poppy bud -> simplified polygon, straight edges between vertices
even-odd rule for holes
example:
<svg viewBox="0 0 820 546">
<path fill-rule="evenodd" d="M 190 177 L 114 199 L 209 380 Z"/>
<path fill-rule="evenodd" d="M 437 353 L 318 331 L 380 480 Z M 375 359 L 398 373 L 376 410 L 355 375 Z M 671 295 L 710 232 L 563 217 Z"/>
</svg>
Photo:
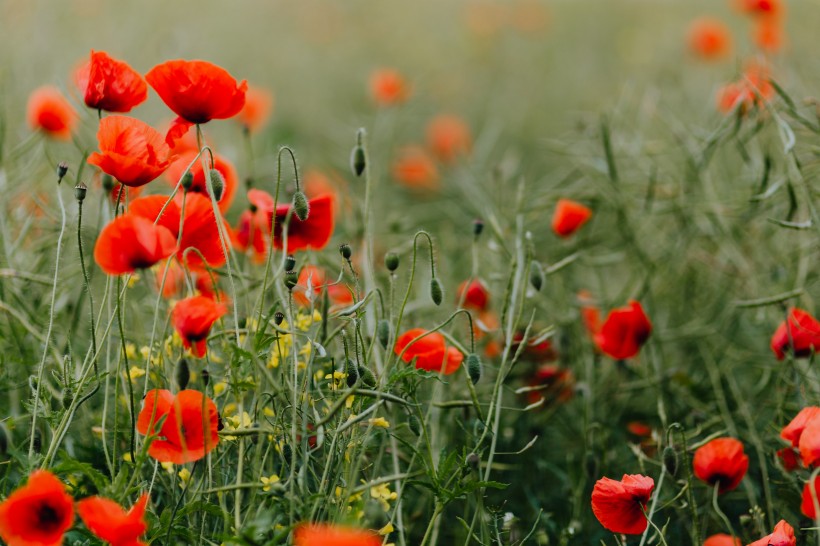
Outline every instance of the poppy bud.
<svg viewBox="0 0 820 546">
<path fill-rule="evenodd" d="M 181 181 L 181 185 L 184 190 L 188 191 L 192 188 L 194 179 L 193 173 L 189 170 L 182 175 Z"/>
<path fill-rule="evenodd" d="M 104 174 L 102 178 L 102 186 L 105 191 L 109 192 L 113 190 L 115 186 L 115 182 L 112 176 L 108 174 Z"/>
<path fill-rule="evenodd" d="M 352 251 L 350 245 L 346 243 L 344 243 L 339 246 L 339 250 L 340 254 L 344 259 L 349 261 L 352 255 Z"/>
<path fill-rule="evenodd" d="M 408 426 L 413 433 L 417 436 L 420 436 L 421 432 L 421 426 L 420 422 L 418 418 L 415 414 L 412 413 L 408 415 Z"/>
<path fill-rule="evenodd" d="M 358 368 L 355 362 L 351 359 L 346 359 L 345 364 L 344 371 L 346 374 L 346 380 L 348 387 L 352 388 L 357 382 L 359 378 Z"/>
<path fill-rule="evenodd" d="M 431 298 L 436 305 L 440 305 L 443 299 L 443 287 L 438 279 L 435 277 L 431 279 L 430 288 L 430 292 Z"/>
<path fill-rule="evenodd" d="M 533 262 L 530 272 L 530 277 L 529 279 L 531 284 L 536 291 L 540 291 L 543 285 L 543 281 L 544 279 L 540 264 Z"/>
<path fill-rule="evenodd" d="M 190 371 L 187 359 L 181 358 L 178 362 L 176 367 L 175 374 L 175 378 L 180 390 L 185 390 L 190 380 Z"/>
<path fill-rule="evenodd" d="M 466 361 L 468 374 L 473 384 L 476 384 L 480 380 L 482 373 L 482 364 L 477 354 L 472 353 L 467 356 Z"/>
<path fill-rule="evenodd" d="M 209 384 L 210 380 L 210 374 L 207 369 L 203 369 L 200 375 L 201 375 L 202 380 L 204 385 L 206 386 Z"/>
<path fill-rule="evenodd" d="M 65 162 L 60 162 L 58 165 L 57 169 L 58 179 L 58 185 L 66 175 L 68 171 L 68 164 Z"/>
<path fill-rule="evenodd" d="M 376 386 L 376 380 L 375 376 L 371 370 L 364 366 L 358 366 L 358 372 L 361 377 L 361 380 L 364 385 L 372 388 Z"/>
<path fill-rule="evenodd" d="M 285 272 L 284 283 L 287 289 L 292 291 L 294 287 L 298 284 L 298 272 L 291 270 Z"/>
<path fill-rule="evenodd" d="M 297 191 L 294 195 L 292 205 L 293 203 L 294 212 L 297 217 L 300 221 L 307 221 L 309 214 L 309 204 L 306 195 L 301 191 Z"/>
<path fill-rule="evenodd" d="M 678 456 L 676 450 L 670 446 L 666 446 L 663 451 L 662 458 L 664 466 L 669 474 L 674 477 L 676 474 L 678 467 Z"/>
<path fill-rule="evenodd" d="M 385 256 L 385 266 L 390 272 L 394 272 L 398 268 L 399 264 L 399 258 L 397 254 L 393 252 L 388 252 Z"/>
<path fill-rule="evenodd" d="M 78 202 L 84 201 L 87 191 L 87 186 L 82 182 L 80 182 L 75 186 L 74 191 L 75 197 Z"/>
<path fill-rule="evenodd" d="M 390 331 L 390 322 L 386 319 L 381 319 L 377 325 L 377 337 L 382 347 L 386 349 L 389 341 Z"/>
<path fill-rule="evenodd" d="M 290 254 L 286 256 L 284 263 L 284 267 L 286 271 L 293 271 L 296 265 L 296 260 L 294 256 Z"/>
<path fill-rule="evenodd" d="M 475 219 L 473 222 L 473 232 L 476 237 L 478 237 L 483 231 L 484 226 L 484 222 L 483 221 L 479 219 Z"/>
<path fill-rule="evenodd" d="M 274 314 L 274 322 L 277 326 L 281 325 L 284 320 L 285 316 L 282 312 L 279 311 Z"/>
<path fill-rule="evenodd" d="M 361 175 L 364 171 L 366 164 L 364 149 L 361 145 L 357 144 L 353 149 L 351 155 L 350 162 L 351 160 L 351 168 L 354 173 L 357 177 Z"/>
<path fill-rule="evenodd" d="M 223 175 L 219 171 L 215 169 L 211 169 L 209 173 L 212 190 L 216 201 L 220 201 L 223 195 L 225 187 L 225 181 Z"/>
<path fill-rule="evenodd" d="M 61 396 L 61 400 L 63 408 L 67 410 L 70 407 L 74 397 L 74 394 L 71 388 L 67 387 L 62 390 Z"/>
</svg>

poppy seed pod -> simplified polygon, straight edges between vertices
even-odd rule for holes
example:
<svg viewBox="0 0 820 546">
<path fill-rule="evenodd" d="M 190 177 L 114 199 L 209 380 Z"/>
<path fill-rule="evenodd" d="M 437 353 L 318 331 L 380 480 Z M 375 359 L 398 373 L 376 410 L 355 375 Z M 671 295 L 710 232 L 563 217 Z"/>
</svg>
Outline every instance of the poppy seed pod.
<svg viewBox="0 0 820 546">
<path fill-rule="evenodd" d="M 274 315 L 274 322 L 277 326 L 281 325 L 284 320 L 285 316 L 282 312 L 276 312 Z"/>
<path fill-rule="evenodd" d="M 310 208 L 308 200 L 303 191 L 298 191 L 294 194 L 292 204 L 296 217 L 303 222 L 307 220 L 309 216 L 309 212 Z"/>
<path fill-rule="evenodd" d="M 339 250 L 340 254 L 344 259 L 349 261 L 351 258 L 352 254 L 352 250 L 349 244 L 345 243 L 344 243 L 339 246 Z"/>
<path fill-rule="evenodd" d="M 115 180 L 112 176 L 108 174 L 104 174 L 102 177 L 102 185 L 103 189 L 107 192 L 111 192 L 114 188 L 116 184 Z"/>
<path fill-rule="evenodd" d="M 672 446 L 668 446 L 664 448 L 662 456 L 663 463 L 666 470 L 673 478 L 676 474 L 678 469 L 678 456 L 676 451 Z"/>
<path fill-rule="evenodd" d="M 192 172 L 188 169 L 182 176 L 180 181 L 181 185 L 184 190 L 189 191 L 193 188 L 194 176 Z"/>
<path fill-rule="evenodd" d="M 436 277 L 432 277 L 430 284 L 430 294 L 433 301 L 437 306 L 441 304 L 443 300 L 443 287 L 440 281 Z"/>
<path fill-rule="evenodd" d="M 385 256 L 385 266 L 390 272 L 394 272 L 398 268 L 399 264 L 399 258 L 397 254 L 393 252 L 388 252 Z"/>
<path fill-rule="evenodd" d="M 530 272 L 530 277 L 529 279 L 531 284 L 536 291 L 540 291 L 543 285 L 544 276 L 541 268 L 539 263 L 533 262 Z"/>
<path fill-rule="evenodd" d="M 386 319 L 381 319 L 377 325 L 377 337 L 382 347 L 386 349 L 389 342 L 390 330 L 390 322 Z"/>
<path fill-rule="evenodd" d="M 467 356 L 466 361 L 468 374 L 473 384 L 476 384 L 480 380 L 482 373 L 482 364 L 477 354 L 472 353 Z"/>
<path fill-rule="evenodd" d="M 284 267 L 286 271 L 291 271 L 295 269 L 296 264 L 296 260 L 294 256 L 290 254 L 286 256 L 284 263 Z"/>
<path fill-rule="evenodd" d="M 357 382 L 359 378 L 358 366 L 356 364 L 352 359 L 346 359 L 345 362 L 344 371 L 346 374 L 346 380 L 348 387 L 353 387 Z"/>
<path fill-rule="evenodd" d="M 175 378 L 180 390 L 185 390 L 190 380 L 190 370 L 188 362 L 186 358 L 181 358 L 177 363 L 175 373 Z"/>
<path fill-rule="evenodd" d="M 211 169 L 209 173 L 210 180 L 214 197 L 216 201 L 220 201 L 223 195 L 225 188 L 225 180 L 222 174 L 216 169 Z"/>
<path fill-rule="evenodd" d="M 57 170 L 58 178 L 58 182 L 59 184 L 66 175 L 68 171 L 68 164 L 65 162 L 60 162 L 58 165 Z"/>
<path fill-rule="evenodd" d="M 80 202 L 84 201 L 87 193 L 87 186 L 82 182 L 80 182 L 75 186 L 74 191 L 75 199 Z"/>
<path fill-rule="evenodd" d="M 366 165 L 365 153 L 363 147 L 358 144 L 352 150 L 350 159 L 351 163 L 351 169 L 357 177 L 361 176 L 365 169 Z"/>
<path fill-rule="evenodd" d="M 288 290 L 292 291 L 294 287 L 298 284 L 298 272 L 291 270 L 285 272 L 284 281 L 285 286 Z"/>
</svg>

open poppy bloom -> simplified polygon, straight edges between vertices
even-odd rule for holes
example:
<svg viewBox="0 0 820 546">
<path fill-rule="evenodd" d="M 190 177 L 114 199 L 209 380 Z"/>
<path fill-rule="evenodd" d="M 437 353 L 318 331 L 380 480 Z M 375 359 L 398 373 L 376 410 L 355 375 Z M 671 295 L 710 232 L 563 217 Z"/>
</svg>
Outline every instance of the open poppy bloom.
<svg viewBox="0 0 820 546">
<path fill-rule="evenodd" d="M 200 358 L 204 357 L 207 349 L 207 338 L 213 324 L 228 311 L 224 304 L 216 302 L 212 299 L 205 296 L 193 296 L 177 302 L 172 311 L 172 323 L 182 339 L 184 347 L 190 349 L 193 354 Z"/>
<path fill-rule="evenodd" d="M 699 479 L 711 485 L 719 484 L 719 495 L 734 489 L 738 486 L 748 470 L 749 462 L 748 456 L 744 455 L 743 444 L 734 438 L 717 438 L 705 444 L 696 450 L 693 459 L 694 474 Z"/>
<path fill-rule="evenodd" d="M 171 150 L 158 132 L 140 120 L 125 116 L 113 115 L 100 120 L 97 136 L 100 153 L 94 152 L 88 157 L 88 163 L 96 166 L 126 186 L 138 187 L 151 182 L 165 171 L 171 164 Z"/>
<path fill-rule="evenodd" d="M 650 336 L 652 327 L 639 302 L 630 301 L 628 306 L 611 310 L 600 329 L 594 336 L 594 341 L 600 350 L 611 357 L 620 360 L 630 358 L 638 354 L 642 346 Z"/>
<path fill-rule="evenodd" d="M 458 156 L 468 153 L 471 147 L 471 140 L 470 129 L 462 119 L 453 115 L 438 115 L 428 123 L 426 132 L 428 146 L 441 161 L 448 162 L 455 160 Z"/>
<path fill-rule="evenodd" d="M 556 205 L 552 220 L 552 228 L 554 233 L 563 238 L 569 237 L 584 225 L 592 217 L 592 210 L 580 203 L 567 199 L 560 199 Z"/>
<path fill-rule="evenodd" d="M 633 534 L 641 534 L 647 529 L 648 522 L 644 512 L 654 487 L 654 480 L 650 477 L 639 475 L 624 475 L 620 481 L 604 477 L 597 481 L 592 492 L 591 502 L 593 513 L 604 528 L 614 533 Z"/>
<path fill-rule="evenodd" d="M 815 521 L 818 512 L 815 509 L 815 497 L 820 499 L 820 475 L 814 479 L 814 486 L 815 492 L 813 497 L 810 485 L 811 481 L 805 483 L 802 492 L 801 513 Z"/>
<path fill-rule="evenodd" d="M 370 88 L 371 94 L 375 102 L 381 106 L 389 106 L 402 103 L 409 97 L 409 86 L 401 74 L 397 71 L 393 69 L 381 69 L 372 73 L 370 80 Z"/>
<path fill-rule="evenodd" d="M 89 62 L 84 64 L 76 73 L 76 78 L 79 89 L 84 95 L 84 101 L 89 108 L 111 112 L 124 113 L 129 111 L 146 100 L 147 96 L 147 86 L 141 75 L 132 68 L 125 62 L 114 59 L 105 52 L 96 52 L 92 50 Z"/>
<path fill-rule="evenodd" d="M 84 499 L 77 503 L 77 511 L 87 528 L 97 537 L 113 546 L 146 546 L 139 539 L 145 532 L 148 526 L 144 519 L 147 504 L 149 499 L 148 494 L 143 494 L 130 510 L 126 511 L 116 502 L 110 499 L 97 496 Z"/>
<path fill-rule="evenodd" d="M 121 275 L 152 266 L 161 260 L 173 254 L 176 249 L 176 239 L 172 233 L 163 226 L 153 224 L 150 220 L 131 214 L 125 214 L 113 220 L 103 228 L 95 244 L 94 257 L 96 262 L 104 272 L 110 275 Z"/>
<path fill-rule="evenodd" d="M 792 447 L 798 447 L 800 442 L 801 437 L 808 424 L 820 415 L 820 407 L 814 406 L 809 406 L 804 408 L 781 430 L 780 435 L 783 439 L 791 443 Z"/>
<path fill-rule="evenodd" d="M 297 284 L 292 291 L 294 299 L 299 305 L 308 306 L 313 302 L 316 302 L 322 291 L 327 290 L 329 301 L 334 305 L 348 305 L 353 303 L 353 296 L 344 283 L 336 283 L 334 279 L 328 279 L 325 271 L 318 267 L 310 265 L 306 265 L 299 273 Z"/>
<path fill-rule="evenodd" d="M 424 149 L 416 146 L 409 146 L 401 150 L 392 167 L 393 178 L 403 185 L 413 190 L 439 190 L 439 173 L 434 161 Z"/>
<path fill-rule="evenodd" d="M 820 461 L 820 417 L 815 417 L 808 420 L 807 421 L 803 430 L 799 437 L 798 447 L 804 466 L 809 467 L 815 465 Z"/>
<path fill-rule="evenodd" d="M 469 281 L 463 281 L 459 286 L 457 290 L 457 301 L 463 301 L 464 308 L 469 309 L 474 309 L 480 311 L 485 311 L 489 306 L 489 300 L 490 296 L 489 291 L 484 283 L 479 279 L 473 279 Z"/>
<path fill-rule="evenodd" d="M 237 118 L 247 132 L 256 132 L 266 123 L 273 109 L 273 96 L 268 90 L 261 88 L 249 86 L 246 92 L 245 103 L 242 109 L 238 113 Z"/>
<path fill-rule="evenodd" d="M 330 240 L 334 229 L 335 199 L 331 194 L 323 194 L 309 200 L 309 217 L 303 221 L 291 213 L 287 228 L 287 252 L 294 252 L 307 249 L 320 250 L 326 246 Z M 284 245 L 283 231 L 282 227 L 291 207 L 290 203 L 277 206 L 275 213 L 275 221 L 273 218 L 274 236 L 273 244 L 276 249 L 283 249 Z"/>
<path fill-rule="evenodd" d="M 397 355 L 401 355 L 402 360 L 410 364 L 415 358 L 415 368 L 435 372 L 443 371 L 445 375 L 455 373 L 461 365 L 464 355 L 455 348 L 446 346 L 444 336 L 437 332 L 433 332 L 413 343 L 414 339 L 428 332 L 420 327 L 406 331 L 396 341 L 394 350 Z"/>
<path fill-rule="evenodd" d="M 793 527 L 784 520 L 780 520 L 775 526 L 773 533 L 751 543 L 747 546 L 796 546 L 796 539 Z"/>
<path fill-rule="evenodd" d="M 44 86 L 33 91 L 28 100 L 27 107 L 27 116 L 28 122 L 32 129 L 42 131 L 54 138 L 62 140 L 70 140 L 71 134 L 77 122 L 77 113 L 71 105 L 57 88 L 50 86 Z"/>
<path fill-rule="evenodd" d="M 235 167 L 232 162 L 222 155 L 213 153 L 214 162 L 212 168 L 220 173 L 224 180 L 224 187 L 221 197 L 218 201 L 219 210 L 224 213 L 228 210 L 233 201 L 239 182 L 239 178 Z M 187 168 L 193 162 L 198 153 L 194 150 L 183 153 L 169 166 L 165 177 L 171 186 L 176 186 Z M 193 177 L 192 184 L 189 193 L 198 193 L 210 198 L 207 188 L 204 171 L 201 160 L 197 159 L 191 167 L 190 172 Z M 210 162 L 210 154 L 205 154 L 206 161 Z"/>
<path fill-rule="evenodd" d="M 181 137 L 195 124 L 202 124 L 214 119 L 227 119 L 237 115 L 244 105 L 247 86 L 246 80 L 239 83 L 224 69 L 206 61 L 171 60 L 153 67 L 146 75 L 146 80 L 169 108 L 179 116 L 174 122 L 166 137 L 169 144 Z"/>
<path fill-rule="evenodd" d="M 741 540 L 737 537 L 732 537 L 731 535 L 720 533 L 721 534 L 716 534 L 709 537 L 704 541 L 703 546 L 742 546 Z"/>
<path fill-rule="evenodd" d="M 264 190 L 252 189 L 246 194 L 251 207 L 241 213 L 236 229 L 232 232 L 235 246 L 242 251 L 253 250 L 253 261 L 260 264 L 265 260 L 270 242 L 271 223 L 274 207 L 274 198 Z"/>
<path fill-rule="evenodd" d="M 794 307 L 789 311 L 787 319 L 780 324 L 771 339 L 770 347 L 775 354 L 778 360 L 783 360 L 790 348 L 796 358 L 809 356 L 820 349 L 820 323 L 812 315 L 805 311 Z"/>
<path fill-rule="evenodd" d="M 382 537 L 370 531 L 327 524 L 301 524 L 294 530 L 294 546 L 380 546 L 382 542 Z"/>
<path fill-rule="evenodd" d="M 216 406 L 212 400 L 197 390 L 182 390 L 174 396 L 169 390 L 156 389 L 148 392 L 144 400 L 142 409 L 138 417 L 137 430 L 144 435 L 156 435 L 148 450 L 148 454 L 160 462 L 170 462 L 176 464 L 182 464 L 199 460 L 215 448 L 219 440 L 217 429 L 219 418 Z M 162 425 L 157 425 L 163 418 Z"/>
<path fill-rule="evenodd" d="M 697 19 L 690 24 L 688 32 L 688 43 L 690 51 L 702 59 L 712 60 L 725 57 L 730 53 L 731 47 L 731 36 L 728 28 L 719 20 L 707 17 Z"/>
<path fill-rule="evenodd" d="M 73 500 L 67 492 L 63 483 L 48 470 L 36 470 L 30 476 L 26 485 L 18 489 L 0 504 L 0 536 L 8 546 L 60 546 L 63 542 L 63 536 L 72 526 L 74 517 Z"/>
</svg>

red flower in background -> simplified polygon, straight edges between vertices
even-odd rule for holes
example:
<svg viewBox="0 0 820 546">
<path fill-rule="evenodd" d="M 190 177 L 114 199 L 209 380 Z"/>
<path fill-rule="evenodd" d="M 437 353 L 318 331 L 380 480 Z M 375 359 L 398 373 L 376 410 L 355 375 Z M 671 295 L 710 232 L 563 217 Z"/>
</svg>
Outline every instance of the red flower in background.
<svg viewBox="0 0 820 546">
<path fill-rule="evenodd" d="M 728 84 L 721 88 L 718 94 L 718 108 L 725 113 L 730 113 L 737 107 L 742 115 L 754 107 L 759 107 L 774 96 L 775 90 L 769 79 L 770 77 L 768 69 L 764 66 L 756 63 L 750 63 L 745 70 L 740 80 Z"/>
<path fill-rule="evenodd" d="M 113 546 L 146 546 L 139 539 L 145 532 L 148 526 L 144 519 L 147 504 L 149 499 L 148 494 L 143 494 L 129 511 L 126 511 L 115 501 L 97 496 L 84 499 L 77 503 L 77 511 L 87 528 L 97 537 Z"/>
<path fill-rule="evenodd" d="M 176 249 L 176 238 L 169 230 L 146 219 L 132 214 L 125 214 L 113 220 L 103 228 L 95 244 L 94 257 L 96 262 L 104 272 L 110 275 L 121 275 L 150 267 L 173 254 Z"/>
<path fill-rule="evenodd" d="M 226 119 L 235 116 L 244 106 L 247 81 L 239 83 L 224 69 L 206 61 L 171 60 L 153 67 L 146 75 L 146 80 L 169 108 L 179 116 L 174 122 L 166 137 L 166 141 L 171 144 L 186 133 L 193 124 L 202 124 L 214 119 Z"/>
<path fill-rule="evenodd" d="M 154 180 L 170 166 L 171 150 L 158 132 L 140 120 L 125 116 L 113 115 L 100 120 L 97 136 L 100 153 L 94 152 L 88 157 L 88 163 L 96 166 L 126 186 L 136 187 L 144 185 Z"/>
<path fill-rule="evenodd" d="M 796 540 L 793 527 L 784 520 L 780 520 L 776 525 L 772 534 L 769 535 L 751 543 L 747 546 L 796 546 Z"/>
<path fill-rule="evenodd" d="M 77 84 L 84 97 L 85 104 L 93 109 L 124 113 L 129 111 L 146 100 L 147 96 L 147 86 L 141 75 L 132 68 L 125 62 L 114 59 L 105 52 L 96 52 L 92 50 L 89 62 L 84 64 L 76 73 Z"/>
<path fill-rule="evenodd" d="M 813 520 L 816 519 L 817 512 L 816 512 L 814 504 L 814 498 L 816 497 L 820 500 L 820 476 L 814 478 L 814 486 L 815 492 L 813 497 L 810 486 L 811 481 L 805 483 L 802 492 L 801 513 Z"/>
<path fill-rule="evenodd" d="M 405 332 L 397 339 L 394 350 L 397 355 L 401 355 L 402 360 L 409 363 L 416 359 L 415 364 L 416 368 L 438 373 L 443 369 L 445 375 L 455 373 L 461 365 L 464 355 L 453 347 L 446 347 L 444 336 L 437 332 L 432 333 L 411 344 L 414 339 L 428 332 L 420 327 Z"/>
<path fill-rule="evenodd" d="M 274 99 L 272 94 L 266 89 L 249 86 L 246 92 L 244 106 L 237 115 L 238 120 L 246 131 L 251 132 L 256 132 L 267 122 L 272 112 Z"/>
<path fill-rule="evenodd" d="M 213 324 L 228 311 L 224 304 L 216 302 L 212 299 L 205 296 L 193 296 L 177 302 L 173 309 L 171 317 L 174 327 L 182 339 L 183 346 L 191 350 L 192 354 L 200 358 L 205 356 L 207 348 L 207 338 Z"/>
<path fill-rule="evenodd" d="M 27 117 L 29 125 L 35 130 L 41 130 L 50 136 L 62 140 L 70 140 L 71 134 L 77 123 L 77 113 L 71 105 L 57 88 L 50 86 L 43 86 L 33 91 L 28 99 L 27 108 Z"/>
<path fill-rule="evenodd" d="M 736 0 L 737 7 L 742 11 L 751 15 L 767 17 L 772 17 L 780 15 L 783 7 L 781 0 Z"/>
<path fill-rule="evenodd" d="M 445 162 L 451 162 L 461 155 L 467 154 L 471 147 L 471 136 L 469 127 L 459 116 L 449 115 L 439 115 L 432 119 L 427 126 L 426 133 L 428 146 L 438 159 Z"/>
<path fill-rule="evenodd" d="M 382 538 L 370 531 L 325 524 L 301 524 L 294 530 L 294 546 L 381 546 Z"/>
<path fill-rule="evenodd" d="M 600 350 L 611 357 L 620 360 L 630 358 L 637 354 L 652 332 L 652 327 L 639 302 L 630 301 L 628 306 L 611 310 L 600 329 L 594 336 L 594 341 Z"/>
<path fill-rule="evenodd" d="M 376 103 L 382 106 L 388 106 L 398 104 L 406 101 L 410 94 L 408 85 L 404 78 L 398 71 L 391 69 L 382 69 L 374 71 L 370 78 L 370 88 L 371 94 Z"/>
<path fill-rule="evenodd" d="M 777 451 L 776 454 L 786 472 L 791 472 L 798 468 L 799 464 L 797 457 L 797 453 L 792 447 L 786 447 Z"/>
<path fill-rule="evenodd" d="M 689 49 L 696 55 L 704 59 L 712 60 L 726 57 L 731 52 L 731 35 L 727 26 L 719 20 L 708 17 L 704 17 L 695 20 L 691 23 L 688 32 L 688 41 Z"/>
<path fill-rule="evenodd" d="M 489 305 L 490 294 L 485 284 L 479 279 L 474 279 L 467 281 L 463 281 L 459 286 L 457 290 L 457 302 L 463 301 L 463 307 L 466 309 L 474 309 L 480 311 L 484 311 L 488 309 Z"/>
<path fill-rule="evenodd" d="M 716 534 L 710 536 L 704 541 L 703 546 L 741 546 L 742 544 L 741 540 L 737 537 L 733 537 L 727 534 Z"/>
<path fill-rule="evenodd" d="M 567 199 L 560 199 L 556 205 L 552 220 L 552 228 L 555 234 L 563 238 L 569 237 L 584 225 L 592 217 L 592 210 L 580 203 Z"/>
<path fill-rule="evenodd" d="M 820 418 L 814 417 L 806 422 L 805 427 L 799 437 L 798 447 L 804 465 L 807 467 L 814 465 L 820 460 Z"/>
<path fill-rule="evenodd" d="M 402 149 L 392 168 L 392 174 L 394 179 L 412 190 L 430 190 L 434 191 L 439 189 L 439 175 L 438 170 L 433 160 L 425 150 L 417 146 L 410 146 Z"/>
<path fill-rule="evenodd" d="M 245 211 L 241 214 L 236 228 L 233 232 L 235 246 L 242 251 L 253 250 L 253 259 L 257 264 L 265 261 L 270 243 L 271 221 L 274 208 L 274 198 L 265 191 L 252 189 L 247 192 L 247 197 L 250 204 L 250 209 Z"/>
<path fill-rule="evenodd" d="M 781 431 L 780 436 L 785 440 L 791 443 L 793 447 L 798 447 L 802 434 L 809 422 L 815 419 L 820 413 L 820 407 L 814 406 L 809 406 L 802 409 Z"/>
<path fill-rule="evenodd" d="M 295 301 L 300 305 L 309 306 L 311 301 L 316 302 L 319 295 L 326 289 L 328 292 L 329 301 L 334 305 L 348 305 L 353 303 L 353 296 L 344 283 L 336 283 L 334 279 L 328 279 L 325 271 L 318 267 L 309 264 L 301 269 L 299 273 L 298 281 L 292 292 Z M 310 290 L 307 288 L 310 284 Z"/>
<path fill-rule="evenodd" d="M 185 272 L 177 260 L 168 260 L 157 267 L 155 279 L 157 291 L 162 289 L 162 296 L 166 298 L 171 298 L 183 292 L 187 287 L 185 277 Z M 212 299 L 224 301 L 225 299 L 224 294 L 218 290 L 218 275 L 216 272 L 200 271 L 192 271 L 191 273 L 195 287 L 199 294 Z M 165 279 L 165 283 L 162 287 L 163 276 Z M 164 271 L 168 269 L 167 275 Z"/>
<path fill-rule="evenodd" d="M 188 166 L 193 163 L 190 171 L 193 177 L 192 185 L 188 193 L 198 193 L 210 198 L 207 188 L 203 166 L 200 158 L 193 162 L 197 155 L 197 150 L 182 153 L 167 169 L 166 178 L 171 186 L 176 186 Z M 212 167 L 222 175 L 225 183 L 221 198 L 218 202 L 219 209 L 224 213 L 228 210 L 233 200 L 240 181 L 235 167 L 231 161 L 219 154 L 213 154 L 214 162 Z M 210 154 L 205 154 L 206 161 L 210 161 Z"/>
<path fill-rule="evenodd" d="M 733 438 L 717 438 L 707 443 L 696 450 L 693 458 L 694 473 L 696 477 L 710 485 L 719 484 L 719 493 L 723 494 L 736 488 L 744 477 L 748 469 L 749 461 L 743 450 L 743 443 Z"/>
<path fill-rule="evenodd" d="M 789 311 L 787 319 L 779 325 L 771 339 L 770 346 L 779 361 L 785 358 L 786 352 L 791 348 L 796 358 L 809 356 L 817 350 L 820 350 L 820 323 L 812 315 L 805 311 L 794 307 Z"/>
<path fill-rule="evenodd" d="M 155 389 L 149 392 L 144 400 L 142 409 L 138 417 L 137 430 L 144 435 L 157 435 L 148 449 L 148 454 L 160 462 L 170 462 L 176 464 L 182 464 L 200 459 L 215 448 L 219 440 L 217 431 L 219 418 L 216 406 L 210 398 L 195 390 L 182 390 L 175 396 L 168 390 Z M 157 423 L 164 418 L 161 427 L 157 428 Z"/>
<path fill-rule="evenodd" d="M 648 525 L 644 512 L 654 487 L 654 480 L 650 477 L 639 475 L 624 475 L 620 482 L 606 477 L 600 479 L 596 482 L 592 494 L 591 502 L 593 513 L 604 528 L 614 533 L 633 534 L 639 534 L 644 532 Z"/>
<path fill-rule="evenodd" d="M 47 470 L 36 470 L 30 476 L 26 485 L 13 492 L 0 506 L 0 536 L 8 546 L 62 546 L 64 533 L 72 526 L 74 517 L 73 500 L 67 492 L 63 483 Z"/>
<path fill-rule="evenodd" d="M 542 397 L 548 402 L 556 401 L 559 402 L 565 402 L 571 399 L 574 394 L 574 390 L 575 378 L 571 371 L 554 364 L 545 364 L 538 367 L 530 379 L 528 386 L 535 389 L 529 391 L 527 395 L 528 403 L 533 404 L 539 402 Z"/>
<path fill-rule="evenodd" d="M 323 194 L 309 200 L 309 217 L 304 221 L 299 220 L 295 214 L 291 214 L 287 230 L 287 252 L 294 252 L 307 249 L 320 250 L 325 247 L 330 240 L 334 229 L 335 203 L 334 197 L 329 194 Z M 278 205 L 275 212 L 274 229 L 274 237 L 273 244 L 276 249 L 283 249 L 284 243 L 282 231 L 282 226 L 291 208 L 290 204 Z"/>
</svg>

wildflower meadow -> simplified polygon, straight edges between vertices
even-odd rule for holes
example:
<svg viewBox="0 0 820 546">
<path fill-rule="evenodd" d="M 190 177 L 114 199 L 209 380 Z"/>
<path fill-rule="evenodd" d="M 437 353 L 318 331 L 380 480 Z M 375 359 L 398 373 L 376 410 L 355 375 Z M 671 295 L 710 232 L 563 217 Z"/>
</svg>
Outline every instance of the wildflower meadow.
<svg viewBox="0 0 820 546">
<path fill-rule="evenodd" d="M 0 540 L 8 546 L 177 545 L 264 546 L 514 546 L 535 545 L 790 546 L 820 544 L 820 380 L 814 364 L 820 345 L 820 214 L 820 66 L 816 52 L 820 5 L 814 0 L 514 0 L 146 2 L 7 0 L 0 5 Z"/>
</svg>

